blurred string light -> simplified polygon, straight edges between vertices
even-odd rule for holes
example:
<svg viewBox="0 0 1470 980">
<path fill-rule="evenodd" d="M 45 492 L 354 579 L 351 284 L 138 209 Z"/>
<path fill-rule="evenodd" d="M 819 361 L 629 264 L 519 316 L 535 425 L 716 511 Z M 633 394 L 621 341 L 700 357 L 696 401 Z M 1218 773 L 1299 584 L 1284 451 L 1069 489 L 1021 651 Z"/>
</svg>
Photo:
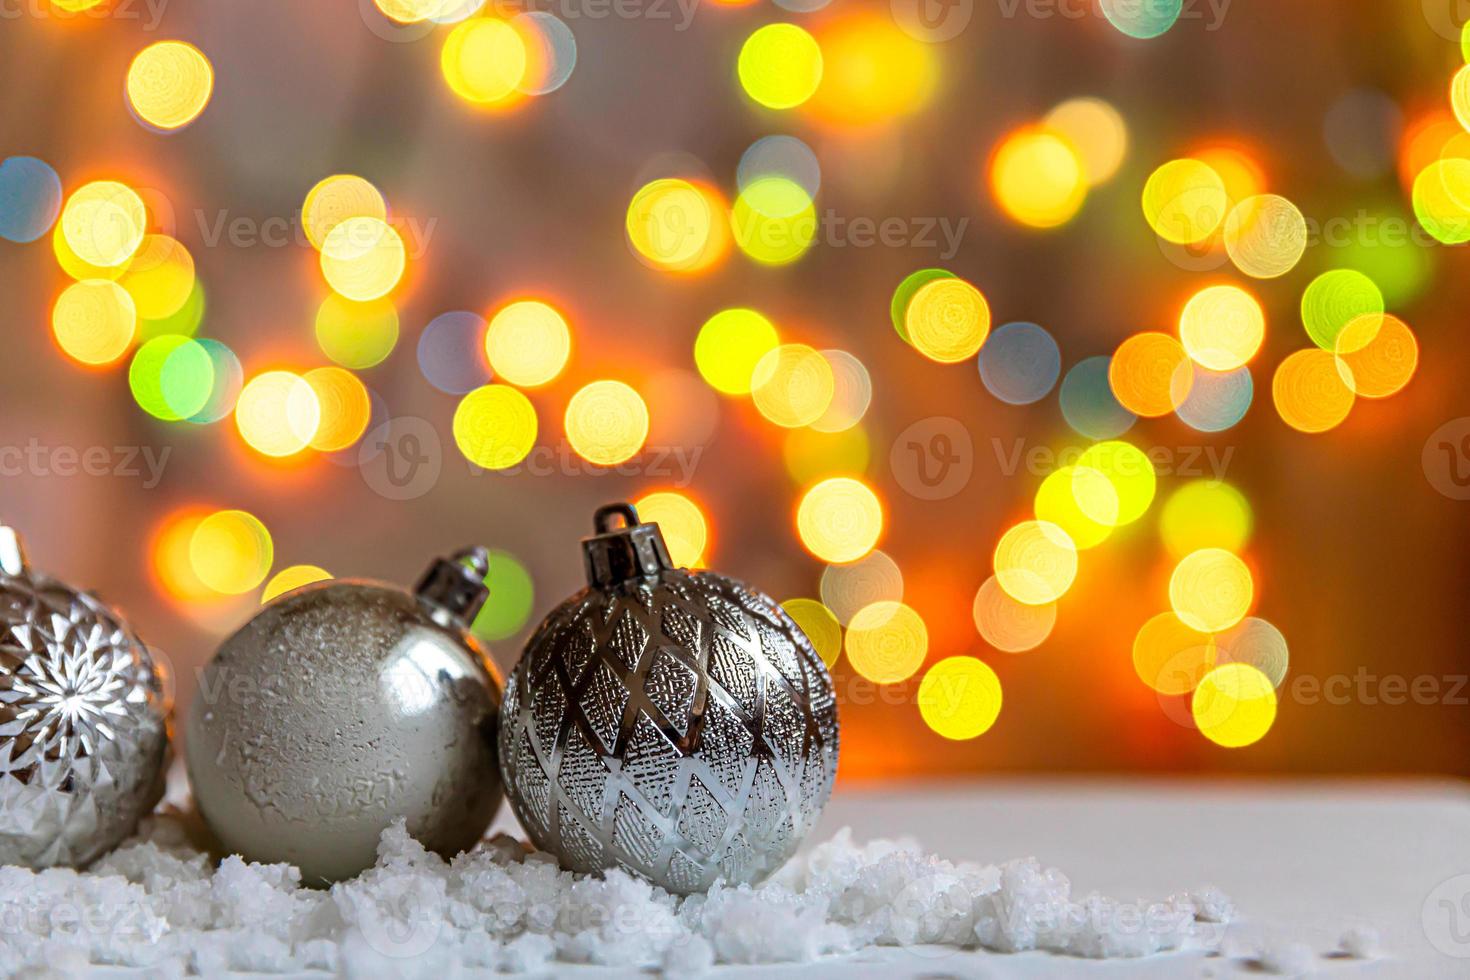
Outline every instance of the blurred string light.
<svg viewBox="0 0 1470 980">
<path fill-rule="evenodd" d="M 871 403 L 873 392 L 871 377 L 867 369 L 857 357 L 843 350 L 829 349 L 820 352 L 832 368 L 834 383 L 834 395 L 825 412 L 810 424 L 811 429 L 824 433 L 837 433 L 852 430 L 864 417 Z"/>
<path fill-rule="evenodd" d="M 1028 520 L 1015 525 L 1003 534 L 995 549 L 993 563 L 996 580 L 1006 593 L 1019 602 L 1030 605 L 1041 605 L 1054 602 L 1069 590 L 1076 576 L 1078 565 L 1077 548 L 1063 528 L 1047 521 Z"/>
<path fill-rule="evenodd" d="M 1452 78 L 1450 86 L 1450 100 L 1452 109 L 1457 120 L 1464 129 L 1470 130 L 1470 63 L 1461 67 Z"/>
<path fill-rule="evenodd" d="M 934 47 L 903 30 L 888 10 L 854 8 L 822 23 L 819 34 L 823 63 L 822 81 L 804 109 L 819 123 L 847 130 L 863 130 L 887 126 L 924 108 L 938 87 L 939 69 Z"/>
<path fill-rule="evenodd" d="M 739 192 L 731 211 L 731 221 L 736 245 L 748 256 L 762 265 L 783 265 L 796 261 L 810 249 L 817 237 L 817 215 L 812 197 L 802 185 L 786 177 L 774 176 L 758 178 Z"/>
<path fill-rule="evenodd" d="M 882 504 L 874 491 L 860 480 L 849 477 L 834 477 L 822 481 L 809 488 L 800 499 L 796 515 L 797 530 L 803 545 L 819 559 L 831 563 L 853 562 L 864 557 L 876 546 L 884 528 L 884 514 Z"/>
<path fill-rule="evenodd" d="M 388 18 L 399 24 L 408 25 L 417 24 L 432 20 L 436 21 L 454 7 L 454 0 L 373 0 L 374 6 Z"/>
<path fill-rule="evenodd" d="M 646 405 L 637 391 L 624 382 L 613 380 L 598 380 L 585 385 L 573 395 L 567 407 L 564 418 L 566 436 L 573 449 L 586 460 L 597 465 L 612 466 L 626 461 L 641 451 L 649 431 L 649 417 Z"/>
<path fill-rule="evenodd" d="M 1436 160 L 1425 167 L 1414 180 L 1412 192 L 1413 209 L 1420 225 L 1441 244 L 1456 245 L 1470 242 L 1470 159 L 1456 157 Z"/>
<path fill-rule="evenodd" d="M 202 521 L 212 513 L 210 509 L 200 506 L 180 509 L 170 513 L 152 531 L 148 545 L 150 570 L 157 586 L 168 597 L 179 602 L 196 603 L 218 598 L 219 594 L 200 581 L 190 560 L 190 548 L 194 533 Z"/>
<path fill-rule="evenodd" d="M 1163 333 L 1149 331 L 1136 334 L 1126 339 L 1115 352 L 1109 365 L 1109 385 L 1118 403 L 1135 415 L 1146 417 L 1159 417 L 1171 413 L 1183 403 L 1192 387 L 1193 365 L 1183 346 L 1173 337 Z"/>
<path fill-rule="evenodd" d="M 214 72 L 208 58 L 192 44 L 175 39 L 151 44 L 138 53 L 127 70 L 126 93 L 129 107 L 140 122 L 156 131 L 167 132 L 175 131 L 192 123 L 208 105 L 214 87 Z"/>
<path fill-rule="evenodd" d="M 140 318 L 138 336 L 140 342 L 145 342 L 155 337 L 170 334 L 193 336 L 197 333 L 202 323 L 207 303 L 205 291 L 202 284 L 196 277 L 188 296 L 180 307 L 169 315 L 159 318 Z"/>
<path fill-rule="evenodd" d="M 1047 229 L 1063 225 L 1074 217 L 1085 201 L 1089 178 L 1079 151 L 1067 138 L 1045 128 L 1032 127 L 1022 129 L 1007 136 L 993 153 L 989 168 L 989 184 L 994 199 L 1003 212 L 1019 223 L 1034 228 Z"/>
<path fill-rule="evenodd" d="M 675 566 L 694 568 L 706 566 L 706 554 L 709 544 L 709 524 L 703 512 L 695 502 L 684 494 L 672 491 L 657 491 L 638 498 L 634 504 L 642 521 L 659 525 Z"/>
<path fill-rule="evenodd" d="M 772 109 L 790 109 L 807 101 L 816 91 L 823 77 L 823 53 L 815 38 L 799 26 L 788 23 L 767 24 L 753 32 L 742 45 L 737 62 L 737 75 L 742 88 L 748 97 L 760 105 Z"/>
<path fill-rule="evenodd" d="M 1230 371 L 1213 371 L 1195 365 L 1188 393 L 1175 410 L 1176 417 L 1197 431 L 1211 433 L 1228 430 L 1241 421 L 1248 412 L 1254 397 L 1254 383 L 1249 368 L 1242 366 Z"/>
<path fill-rule="evenodd" d="M 1179 334 L 1183 348 L 1196 363 L 1213 371 L 1231 371 L 1249 362 L 1259 350 L 1265 335 L 1265 316 L 1259 302 L 1247 291 L 1235 285 L 1226 284 L 1206 287 L 1194 294 L 1186 304 L 1179 318 Z"/>
<path fill-rule="evenodd" d="M 1253 666 L 1243 663 L 1228 663 L 1219 666 L 1206 675 L 1195 690 L 1191 704 L 1192 717 L 1202 735 L 1225 748 L 1243 747 L 1258 741 L 1268 732 L 1276 717 L 1277 701 L 1273 685 L 1268 677 Z"/>
<path fill-rule="evenodd" d="M 1108 21 L 1121 33 L 1132 38 L 1146 40 L 1160 36 L 1173 27 L 1180 17 L 1183 9 L 1183 0 L 1149 0 L 1145 3 L 1138 0 L 1100 0 L 1101 8 Z"/>
<path fill-rule="evenodd" d="M 1279 277 L 1290 271 L 1300 260 L 1307 246 L 1308 229 L 1302 212 L 1290 201 L 1280 195 L 1261 194 L 1239 202 L 1230 211 L 1224 224 L 1223 237 L 1229 257 L 1240 271 L 1255 278 L 1267 279 Z"/>
<path fill-rule="evenodd" d="M 194 527 L 189 544 L 189 558 L 193 573 L 205 586 L 223 595 L 239 595 L 253 590 L 265 580 L 274 560 L 274 544 L 270 533 L 262 522 L 252 514 L 241 510 L 222 510 L 205 517 Z"/>
<path fill-rule="evenodd" d="M 863 427 L 853 427 L 834 433 L 827 433 L 808 428 L 791 429 L 787 432 L 783 448 L 783 454 L 788 474 L 797 485 L 806 486 L 818 480 L 837 475 L 862 476 L 870 461 L 870 441 Z"/>
<path fill-rule="evenodd" d="M 1074 148 L 1082 164 L 1086 182 L 1090 186 L 1096 186 L 1111 179 L 1122 165 L 1128 150 L 1128 131 L 1125 121 L 1115 108 L 1103 99 L 1092 97 L 1078 97 L 1062 102 L 1049 112 L 1044 120 L 1045 127 L 1058 134 Z"/>
<path fill-rule="evenodd" d="M 637 191 L 630 202 L 626 215 L 625 228 L 629 244 L 643 263 L 661 271 L 696 273 L 711 267 L 728 253 L 730 236 L 727 205 L 719 192 L 705 184 L 669 177 L 651 181 Z"/>
<path fill-rule="evenodd" d="M 1400 142 L 1397 161 L 1399 177 L 1405 188 L 1411 187 L 1416 177 L 1429 165 L 1441 159 L 1464 158 L 1470 153 L 1470 136 L 1460 124 L 1453 113 L 1447 110 L 1437 109 L 1417 117 L 1405 130 Z"/>
<path fill-rule="evenodd" d="M 535 443 L 538 427 L 535 409 L 527 397 L 517 389 L 505 385 L 491 384 L 477 388 L 465 395 L 456 408 L 452 426 L 456 446 L 469 462 L 485 469 L 496 470 L 507 469 L 523 461 Z"/>
<path fill-rule="evenodd" d="M 333 290 L 347 299 L 364 302 L 380 299 L 392 291 L 399 283 L 406 269 L 406 250 L 403 240 L 396 230 L 378 217 L 350 217 L 334 226 L 328 234 L 321 248 L 320 263 L 324 277 Z"/>
<path fill-rule="evenodd" d="M 76 190 L 66 202 L 60 217 L 60 229 L 68 248 L 80 261 L 93 266 L 115 268 L 129 261 L 142 243 L 148 222 L 146 209 L 141 197 L 131 188 L 117 181 L 104 180 L 89 183 Z"/>
<path fill-rule="evenodd" d="M 59 177 L 51 166 L 38 158 L 26 156 L 12 156 L 0 163 L 0 238 L 17 243 L 28 243 L 39 239 L 51 229 L 61 212 L 63 191 Z"/>
<path fill-rule="evenodd" d="M 522 36 L 527 52 L 527 67 L 517 87 L 518 91 L 533 96 L 545 95 L 560 89 L 570 79 L 577 62 L 577 48 L 574 35 L 566 23 L 550 12 L 533 10 L 516 14 L 510 22 Z"/>
<path fill-rule="evenodd" d="M 1219 663 L 1245 663 L 1262 672 L 1270 681 L 1273 687 L 1279 687 L 1284 681 L 1289 668 L 1289 650 L 1285 638 L 1278 628 L 1268 621 L 1257 617 L 1247 617 L 1234 627 L 1216 637 Z"/>
<path fill-rule="evenodd" d="M 205 408 L 214 389 L 214 361 L 209 352 L 201 343 L 191 338 L 167 334 L 149 341 L 136 350 L 129 368 L 129 386 L 136 402 L 145 412 L 163 421 L 180 421 L 191 418 Z"/>
<path fill-rule="evenodd" d="M 1272 381 L 1272 397 L 1278 413 L 1286 424 L 1300 431 L 1311 434 L 1328 431 L 1345 421 L 1356 398 L 1351 387 L 1343 380 L 1334 354 L 1314 347 L 1292 353 L 1278 365 Z"/>
<path fill-rule="evenodd" d="M 1266 174 L 1255 156 L 1240 144 L 1228 143 L 1207 145 L 1194 151 L 1191 158 L 1202 163 L 1219 176 L 1224 187 L 1226 196 L 1226 215 L 1236 204 L 1265 192 Z"/>
<path fill-rule="evenodd" d="M 1135 522 L 1146 513 L 1155 496 L 1157 484 L 1156 472 L 1147 454 L 1128 442 L 1114 440 L 1096 443 L 1083 452 L 1075 465 L 1081 470 L 1090 469 L 1103 474 L 1112 486 L 1116 495 L 1117 504 L 1115 512 L 1108 497 L 1094 492 L 1075 494 L 1077 503 L 1089 517 L 1101 523 L 1113 521 L 1117 527 Z"/>
<path fill-rule="evenodd" d="M 842 628 L 832 611 L 819 601 L 807 598 L 793 598 L 781 603 L 782 607 L 811 642 L 814 649 L 829 669 L 833 667 L 841 653 L 843 640 Z"/>
<path fill-rule="evenodd" d="M 848 662 L 859 675 L 877 684 L 899 683 L 913 676 L 922 665 L 928 650 L 928 631 L 925 622 L 915 610 L 901 602 L 881 601 L 864 607 L 853 616 L 847 627 L 845 650 Z"/>
<path fill-rule="evenodd" d="M 915 271 L 904 278 L 896 288 L 891 299 L 890 308 L 891 319 L 895 330 L 906 343 L 911 343 L 906 323 L 908 309 L 914 297 L 921 288 L 934 280 L 944 278 L 954 278 L 954 274 L 948 270 L 939 268 L 927 268 Z"/>
<path fill-rule="evenodd" d="M 1147 223 L 1159 237 L 1174 244 L 1187 245 L 1200 243 L 1210 238 L 1224 221 L 1229 203 L 1224 182 L 1220 174 L 1208 164 L 1198 159 L 1185 158 L 1170 161 L 1157 168 L 1147 180 L 1142 197 L 1142 206 Z"/>
<path fill-rule="evenodd" d="M 317 436 L 323 420 L 323 412 L 316 388 L 303 376 L 287 370 L 270 370 L 254 376 L 242 387 L 235 409 L 235 423 L 240 435 L 250 447 L 265 456 L 275 458 L 290 457 L 308 448 Z"/>
<path fill-rule="evenodd" d="M 984 295 L 970 283 L 957 277 L 939 277 L 923 284 L 914 292 L 905 310 L 905 331 L 910 344 L 923 355 L 939 363 L 957 363 L 974 356 L 981 348 L 989 333 L 991 322 L 990 306 Z"/>
<path fill-rule="evenodd" d="M 140 247 L 117 282 L 132 296 L 139 317 L 157 321 L 167 318 L 178 312 L 190 299 L 194 292 L 196 283 L 194 258 L 182 243 L 167 235 L 151 234 L 145 236 Z"/>
<path fill-rule="evenodd" d="M 737 167 L 737 187 L 741 192 L 758 180 L 771 177 L 783 178 L 799 185 L 810 198 L 815 198 L 821 183 L 821 168 L 816 155 L 808 145 L 797 137 L 786 135 L 770 135 L 755 141 L 742 155 Z"/>
<path fill-rule="evenodd" d="M 491 593 L 472 624 L 472 631 L 478 638 L 490 642 L 506 639 L 523 629 L 529 621 L 534 604 L 534 585 L 530 572 L 522 561 L 507 551 L 491 550 L 489 554 L 489 572 L 485 581 Z"/>
<path fill-rule="evenodd" d="M 58 297 L 52 311 L 52 330 L 58 346 L 67 356 L 84 365 L 97 366 L 112 364 L 121 359 L 131 347 L 137 328 L 137 316 L 132 297 L 116 283 L 105 280 L 86 280 L 69 285 Z"/>
<path fill-rule="evenodd" d="M 806 344 L 780 344 L 758 359 L 751 376 L 751 395 L 756 408 L 766 419 L 779 426 L 790 428 L 805 426 L 817 421 L 827 412 L 835 396 L 836 382 L 831 364 L 823 354 Z"/>
<path fill-rule="evenodd" d="M 1118 523 L 1120 504 L 1117 489 L 1105 474 L 1091 467 L 1074 465 L 1056 469 L 1043 480 L 1034 499 L 1034 512 L 1038 519 L 1062 529 L 1078 551 L 1094 548 L 1107 539 Z"/>
<path fill-rule="evenodd" d="M 211 338 L 204 338 L 197 341 L 209 356 L 213 369 L 210 393 L 203 406 L 186 420 L 192 423 L 204 425 L 219 422 L 233 413 L 244 382 L 243 368 L 238 358 L 230 348 L 222 342 Z"/>
<path fill-rule="evenodd" d="M 354 374 L 338 366 L 311 369 L 303 377 L 314 393 L 319 407 L 319 423 L 310 441 L 311 447 L 321 452 L 337 452 L 356 444 L 366 431 L 371 417 L 371 405 L 367 389 Z"/>
<path fill-rule="evenodd" d="M 302 226 L 313 248 L 321 251 L 334 227 L 351 218 L 363 217 L 387 221 L 387 206 L 383 195 L 371 182 L 359 176 L 350 174 L 335 174 L 322 179 L 308 191 L 302 207 Z"/>
<path fill-rule="evenodd" d="M 745 395 L 750 393 L 753 374 L 757 364 L 780 344 L 776 327 L 763 314 L 748 308 L 729 308 L 714 314 L 699 328 L 694 347 L 694 359 L 699 373 L 710 386 L 724 395 Z"/>
<path fill-rule="evenodd" d="M 1047 639 L 1054 628 L 1057 616 L 1056 603 L 1026 604 L 1014 599 L 1003 590 L 993 574 L 981 585 L 972 602 L 972 617 L 979 633 L 992 647 L 1005 652 L 1024 652 L 1034 649 Z"/>
<path fill-rule="evenodd" d="M 902 571 L 894 560 L 883 551 L 875 548 L 859 559 L 848 563 L 829 565 L 823 572 L 820 582 L 820 594 L 822 601 L 840 623 L 846 625 L 863 608 L 879 602 L 900 602 L 904 597 L 905 589 Z"/>
<path fill-rule="evenodd" d="M 1060 348 L 1051 334 L 1038 324 L 1026 322 L 1013 322 L 1002 326 L 988 336 L 980 350 L 978 364 L 983 384 L 992 395 L 1004 402 L 1015 405 L 1031 404 L 1045 397 L 1055 385 L 1060 374 L 1061 357 Z"/>
<path fill-rule="evenodd" d="M 333 579 L 331 573 L 315 565 L 304 564 L 290 566 L 273 575 L 262 590 L 261 605 L 267 604 L 282 596 L 305 586 Z"/>
<path fill-rule="evenodd" d="M 55 225 L 52 235 L 53 253 L 59 266 L 65 274 L 74 280 L 98 279 L 117 280 L 127 271 L 127 259 L 114 266 L 100 266 L 84 261 L 72 250 L 65 237 L 65 229 L 59 220 Z"/>
<path fill-rule="evenodd" d="M 1075 364 L 1064 377 L 1059 393 L 1059 403 L 1064 418 L 1069 426 L 1080 435 L 1093 440 L 1113 439 L 1129 430 L 1137 420 L 1137 416 L 1122 405 L 1114 395 L 1110 383 L 1111 358 L 1107 356 L 1095 356 Z"/>
<path fill-rule="evenodd" d="M 461 395 L 480 387 L 491 379 L 491 371 L 487 359 L 485 342 L 487 327 L 485 320 L 475 313 L 464 311 L 452 311 L 437 316 L 426 325 L 417 343 L 417 358 L 421 373 L 432 386 L 447 394 Z"/>
<path fill-rule="evenodd" d="M 1185 484 L 1173 492 L 1162 508 L 1160 519 L 1160 534 L 1167 552 L 1177 560 L 1200 549 L 1215 548 L 1238 553 L 1248 544 L 1253 525 L 1252 509 L 1243 494 L 1231 484 L 1216 480 L 1198 479 Z"/>
<path fill-rule="evenodd" d="M 1217 633 L 1236 625 L 1250 611 L 1254 598 L 1254 584 L 1249 568 L 1238 556 L 1221 548 L 1205 548 L 1190 553 L 1180 560 L 1172 573 L 1169 584 L 1170 603 L 1175 613 L 1184 624 L 1200 632 Z"/>
<path fill-rule="evenodd" d="M 325 298 L 318 308 L 314 326 L 317 343 L 324 355 L 341 366 L 355 370 L 363 370 L 376 366 L 386 360 L 395 348 L 399 338 L 400 324 L 397 308 L 390 300 L 382 299 L 359 303 L 332 293 Z M 486 378 L 480 377 L 475 384 L 482 383 Z"/>
<path fill-rule="evenodd" d="M 1419 358 L 1418 345 L 1411 329 L 1400 319 L 1391 315 L 1368 314 L 1354 319 L 1336 336 L 1336 361 L 1340 378 L 1357 395 L 1372 399 L 1384 398 L 1393 395 L 1406 386 L 1416 370 Z"/>
<path fill-rule="evenodd" d="M 467 103 L 485 108 L 501 108 L 519 101 L 530 61 L 526 35 L 509 22 L 498 17 L 476 16 L 461 22 L 450 31 L 441 50 L 440 66 L 443 77 L 452 91 Z"/>
<path fill-rule="evenodd" d="M 1216 664 L 1218 657 L 1215 637 L 1187 625 L 1174 611 L 1155 615 L 1141 627 L 1134 639 L 1132 657 L 1135 672 L 1144 683 L 1159 694 L 1170 695 L 1186 694 L 1195 689 L 1201 680 Z"/>
<path fill-rule="evenodd" d="M 1305 289 L 1301 302 L 1301 319 L 1308 335 L 1317 346 L 1327 351 L 1335 351 L 1337 336 L 1349 323 L 1361 316 L 1382 316 L 1385 310 L 1385 297 L 1375 282 L 1364 273 L 1351 269 L 1334 269 L 1320 274 Z"/>
<path fill-rule="evenodd" d="M 494 313 L 485 332 L 484 348 L 491 368 L 501 380 L 522 387 L 537 387 L 550 383 L 563 371 L 570 357 L 571 333 L 564 316 L 550 304 L 537 300 L 522 300 L 506 304 Z"/>
<path fill-rule="evenodd" d="M 968 740 L 982 735 L 994 725 L 1001 711 L 1003 699 L 1001 684 L 993 669 L 974 657 L 954 656 L 937 661 L 925 674 L 920 684 L 916 699 L 922 719 L 937 735 L 952 740 Z"/>
</svg>

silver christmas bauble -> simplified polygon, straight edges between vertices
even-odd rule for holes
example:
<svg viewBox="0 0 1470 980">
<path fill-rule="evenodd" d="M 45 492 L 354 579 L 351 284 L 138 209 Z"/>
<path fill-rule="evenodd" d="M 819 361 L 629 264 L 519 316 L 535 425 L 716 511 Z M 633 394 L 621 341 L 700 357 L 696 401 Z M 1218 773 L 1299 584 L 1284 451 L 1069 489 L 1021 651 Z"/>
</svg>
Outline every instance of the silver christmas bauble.
<svg viewBox="0 0 1470 980">
<path fill-rule="evenodd" d="M 195 800 L 202 817 L 225 849 L 252 861 L 292 863 L 315 885 L 346 879 L 373 865 L 381 832 L 399 818 L 406 819 L 408 832 L 430 849 L 450 858 L 478 843 L 502 800 L 494 737 L 502 685 L 491 661 L 467 629 L 486 599 L 487 552 L 478 549 L 434 564 L 415 594 L 373 582 L 340 580 L 305 586 L 275 600 L 223 644 L 201 676 L 186 728 L 185 755 Z"/>
<path fill-rule="evenodd" d="M 95 598 L 30 569 L 15 531 L 0 526 L 0 863 L 35 868 L 86 865 L 128 837 L 161 796 L 168 743 L 169 706 L 160 672 L 147 648 L 134 636 L 119 614 Z"/>
<path fill-rule="evenodd" d="M 829 796 L 838 762 L 838 728 L 832 678 L 805 635 L 774 600 L 722 575 L 673 569 L 657 524 L 639 524 L 633 507 L 622 503 L 598 511 L 596 536 L 583 542 L 590 586 L 554 610 L 536 631 L 508 682 L 500 729 L 500 757 L 508 798 L 531 840 L 570 870 L 589 872 L 621 866 L 679 895 L 705 890 L 718 878 L 733 884 L 759 882 L 784 864 L 811 830 Z M 615 515 L 624 517 L 623 529 L 610 528 Z"/>
</svg>

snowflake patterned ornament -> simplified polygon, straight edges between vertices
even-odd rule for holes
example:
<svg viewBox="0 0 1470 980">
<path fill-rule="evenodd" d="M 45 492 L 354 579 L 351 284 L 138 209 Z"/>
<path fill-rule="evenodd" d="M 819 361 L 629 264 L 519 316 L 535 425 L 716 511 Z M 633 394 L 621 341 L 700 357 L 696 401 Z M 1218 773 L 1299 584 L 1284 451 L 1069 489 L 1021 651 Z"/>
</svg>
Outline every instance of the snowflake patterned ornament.
<svg viewBox="0 0 1470 980">
<path fill-rule="evenodd" d="M 513 809 L 530 838 L 570 870 L 585 872 L 621 867 L 679 895 L 706 890 L 718 879 L 734 884 L 760 882 L 786 862 L 815 824 L 831 792 L 838 759 L 838 726 L 832 680 L 809 640 L 774 600 L 736 581 L 713 573 L 674 569 L 657 524 L 642 524 L 629 504 L 613 504 L 596 512 L 596 535 L 583 541 L 589 586 L 555 609 L 540 626 L 508 681 L 499 734 L 501 770 Z"/>
<path fill-rule="evenodd" d="M 86 865 L 130 836 L 161 795 L 168 744 L 168 702 L 161 674 L 150 653 L 115 612 L 89 593 L 79 592 L 29 568 L 17 532 L 0 526 L 0 863 L 37 868 Z"/>
</svg>

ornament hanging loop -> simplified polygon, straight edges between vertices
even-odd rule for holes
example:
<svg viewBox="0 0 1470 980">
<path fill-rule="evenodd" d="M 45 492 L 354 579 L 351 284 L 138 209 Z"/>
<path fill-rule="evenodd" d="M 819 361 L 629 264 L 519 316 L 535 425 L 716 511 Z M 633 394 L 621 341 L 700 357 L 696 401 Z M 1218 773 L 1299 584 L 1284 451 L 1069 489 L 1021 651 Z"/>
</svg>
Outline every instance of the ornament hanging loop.
<svg viewBox="0 0 1470 980">
<path fill-rule="evenodd" d="M 486 581 L 490 567 L 490 557 L 487 548 L 476 546 L 459 550 L 449 558 L 437 559 L 426 572 L 416 590 L 416 596 L 438 619 L 445 616 L 462 624 L 472 623 L 488 599 L 489 589 Z"/>
<path fill-rule="evenodd" d="M 25 574 L 28 568 L 28 563 L 24 544 L 18 532 L 11 527 L 0 525 L 0 572 L 11 577 L 19 577 Z"/>
<path fill-rule="evenodd" d="M 623 502 L 615 502 L 598 508 L 594 516 L 594 525 L 596 533 L 600 535 L 614 532 L 613 517 L 623 517 L 623 528 L 630 528 L 639 526 L 640 522 L 636 509 L 631 503 Z"/>
<path fill-rule="evenodd" d="M 598 588 L 611 588 L 653 577 L 674 567 L 658 525 L 641 523 L 633 504 L 618 502 L 599 507 L 594 516 L 595 536 L 583 540 L 584 563 L 589 585 Z M 614 527 L 615 517 L 622 517 L 622 527 Z"/>
</svg>

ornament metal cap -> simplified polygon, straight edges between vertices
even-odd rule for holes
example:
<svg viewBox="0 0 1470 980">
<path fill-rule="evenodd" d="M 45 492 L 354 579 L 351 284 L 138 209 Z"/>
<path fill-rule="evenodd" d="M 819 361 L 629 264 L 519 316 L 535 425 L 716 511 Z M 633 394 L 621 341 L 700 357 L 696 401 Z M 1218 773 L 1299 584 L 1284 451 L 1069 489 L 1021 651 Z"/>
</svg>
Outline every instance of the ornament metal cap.
<svg viewBox="0 0 1470 980">
<path fill-rule="evenodd" d="M 467 624 L 474 620 L 486 602 L 490 591 L 486 581 L 490 565 L 488 549 L 477 546 L 460 550 L 449 558 L 438 558 L 426 572 L 415 591 L 416 598 L 434 612 L 443 614 Z"/>
<path fill-rule="evenodd" d="M 607 588 L 654 576 L 663 571 L 673 570 L 674 566 L 658 525 L 641 523 L 633 504 L 618 502 L 599 507 L 594 516 L 596 535 L 583 540 L 584 563 L 589 585 L 599 588 Z M 623 527 L 615 528 L 613 522 L 616 517 L 623 518 Z"/>
<path fill-rule="evenodd" d="M 18 532 L 11 527 L 0 525 L 0 572 L 13 577 L 19 577 L 26 572 L 28 565 L 24 544 Z"/>
</svg>

